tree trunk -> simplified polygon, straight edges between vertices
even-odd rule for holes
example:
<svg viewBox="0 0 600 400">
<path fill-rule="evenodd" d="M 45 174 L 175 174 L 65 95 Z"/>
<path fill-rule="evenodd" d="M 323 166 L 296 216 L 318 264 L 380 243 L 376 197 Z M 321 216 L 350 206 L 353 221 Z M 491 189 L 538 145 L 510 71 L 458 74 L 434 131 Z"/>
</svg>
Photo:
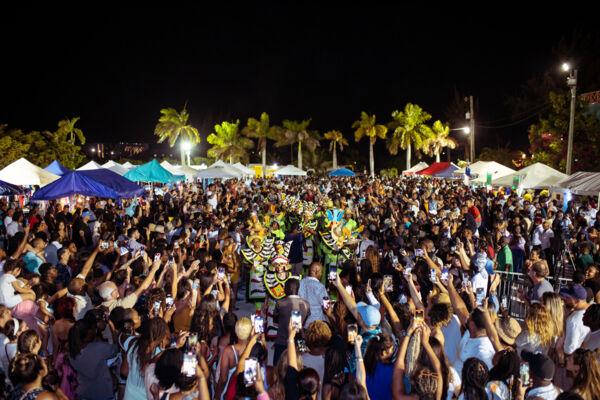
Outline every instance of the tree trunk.
<svg viewBox="0 0 600 400">
<path fill-rule="evenodd" d="M 436 153 L 436 162 L 439 163 L 440 161 L 440 154 L 438 150 Z"/>
<path fill-rule="evenodd" d="M 406 150 L 406 169 L 410 169 L 411 167 L 411 144 L 409 143 Z"/>
<path fill-rule="evenodd" d="M 334 141 L 333 148 L 333 168 L 335 171 L 338 167 L 337 166 L 337 157 L 336 148 L 336 144 Z"/>
<path fill-rule="evenodd" d="M 299 141 L 298 150 L 298 168 L 301 169 L 302 169 L 302 158 L 301 145 L 301 141 Z"/>
<path fill-rule="evenodd" d="M 262 152 L 262 175 L 263 179 L 265 177 L 266 165 L 266 147 L 265 148 Z"/>
<path fill-rule="evenodd" d="M 232 164 L 233 164 L 233 157 L 234 156 L 230 155 L 230 159 L 229 163 Z"/>
<path fill-rule="evenodd" d="M 373 142 L 370 142 L 370 174 L 373 179 L 374 176 L 374 163 L 373 146 Z"/>
<path fill-rule="evenodd" d="M 181 157 L 181 166 L 185 165 L 185 151 L 180 145 Z"/>
</svg>

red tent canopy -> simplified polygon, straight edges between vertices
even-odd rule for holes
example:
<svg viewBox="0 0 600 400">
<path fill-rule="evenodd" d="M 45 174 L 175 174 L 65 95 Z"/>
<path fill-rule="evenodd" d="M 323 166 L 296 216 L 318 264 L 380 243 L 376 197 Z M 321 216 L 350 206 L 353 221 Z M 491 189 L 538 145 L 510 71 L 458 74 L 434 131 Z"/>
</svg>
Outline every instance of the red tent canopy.
<svg viewBox="0 0 600 400">
<path fill-rule="evenodd" d="M 433 175 L 442 171 L 450 167 L 452 163 L 448 162 L 440 162 L 438 163 L 434 163 L 428 167 L 420 171 L 416 172 L 416 174 L 421 175 L 429 175 L 427 176 Z"/>
</svg>

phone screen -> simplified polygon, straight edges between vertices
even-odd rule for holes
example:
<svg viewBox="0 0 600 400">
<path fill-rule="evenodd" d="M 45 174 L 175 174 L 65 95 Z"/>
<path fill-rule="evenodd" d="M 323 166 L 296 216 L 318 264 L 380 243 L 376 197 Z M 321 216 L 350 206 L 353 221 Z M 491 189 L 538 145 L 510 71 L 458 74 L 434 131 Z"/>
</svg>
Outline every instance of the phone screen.
<svg viewBox="0 0 600 400">
<path fill-rule="evenodd" d="M 525 387 L 529 386 L 530 381 L 529 364 L 526 362 L 522 362 L 520 366 L 520 376 L 521 384 Z"/>
<path fill-rule="evenodd" d="M 356 337 L 358 333 L 358 329 L 356 324 L 349 324 L 348 327 L 348 342 L 350 343 L 354 343 L 356 339 Z"/>
<path fill-rule="evenodd" d="M 166 296 L 166 305 L 169 307 L 173 305 L 174 303 L 173 297 L 170 294 Z"/>
<path fill-rule="evenodd" d="M 505 294 L 503 297 L 502 295 L 502 308 L 506 309 L 508 308 L 507 297 Z"/>
<path fill-rule="evenodd" d="M 188 337 L 187 342 L 189 348 L 192 348 L 196 346 L 198 342 L 198 334 L 196 333 L 190 333 Z"/>
<path fill-rule="evenodd" d="M 364 259 L 366 254 L 366 250 L 364 248 L 361 252 L 361 258 L 362 258 Z"/>
<path fill-rule="evenodd" d="M 420 257 L 424 256 L 424 250 L 422 249 L 416 249 L 415 252 L 415 256 Z"/>
<path fill-rule="evenodd" d="M 225 276 L 225 272 L 224 268 L 220 267 L 219 269 L 218 267 L 218 279 L 222 281 L 222 279 L 223 281 Z"/>
<path fill-rule="evenodd" d="M 384 291 L 389 292 L 390 292 L 393 290 L 393 286 L 392 281 L 393 283 L 392 275 L 386 275 L 385 274 L 383 283 L 384 287 Z"/>
<path fill-rule="evenodd" d="M 431 269 L 430 272 L 430 280 L 433 284 L 434 283 L 437 281 L 437 271 L 435 269 Z"/>
<path fill-rule="evenodd" d="M 301 320 L 301 316 L 300 311 L 296 310 L 293 310 L 291 313 L 291 319 L 292 327 L 299 329 L 302 327 Z"/>
<path fill-rule="evenodd" d="M 261 316 L 256 315 L 253 320 L 253 324 L 255 333 L 259 335 L 261 335 L 264 331 L 264 326 L 263 317 Z"/>
<path fill-rule="evenodd" d="M 476 301 L 478 306 L 483 306 L 485 298 L 485 295 L 484 288 L 477 288 L 476 291 Z"/>
<path fill-rule="evenodd" d="M 397 255 L 396 257 L 395 255 L 392 259 L 392 263 L 394 267 L 398 265 L 399 263 Z"/>
<path fill-rule="evenodd" d="M 442 270 L 441 276 L 441 280 L 445 282 L 448 280 L 448 274 L 449 272 L 447 267 L 444 267 Z"/>
<path fill-rule="evenodd" d="M 335 265 L 331 265 L 330 268 L 328 276 L 328 279 L 331 281 L 335 281 L 337 277 L 337 266 Z"/>
<path fill-rule="evenodd" d="M 156 253 L 154 256 L 154 262 L 156 262 L 160 260 L 161 256 L 161 254 L 160 253 Z"/>
<path fill-rule="evenodd" d="M 330 306 L 330 298 L 328 296 L 324 296 L 326 297 L 323 297 L 323 308 L 326 310 L 328 310 Z"/>
<path fill-rule="evenodd" d="M 424 319 L 424 310 L 416 310 L 415 313 L 415 320 L 422 322 Z"/>
<path fill-rule="evenodd" d="M 182 372 L 185 376 L 189 377 L 197 375 L 196 374 L 197 359 L 193 352 L 186 352 L 185 354 L 184 352 L 184 357 L 182 369 Z"/>
</svg>

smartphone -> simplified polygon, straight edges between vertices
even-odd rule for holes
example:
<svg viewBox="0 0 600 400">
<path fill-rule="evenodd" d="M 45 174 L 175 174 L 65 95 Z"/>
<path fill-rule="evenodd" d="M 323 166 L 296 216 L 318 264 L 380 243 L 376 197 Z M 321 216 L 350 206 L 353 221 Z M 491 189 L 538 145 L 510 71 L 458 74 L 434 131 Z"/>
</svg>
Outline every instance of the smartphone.
<svg viewBox="0 0 600 400">
<path fill-rule="evenodd" d="M 337 267 L 335 264 L 331 264 L 328 276 L 328 279 L 331 281 L 335 281 L 337 277 Z"/>
<path fill-rule="evenodd" d="M 174 302 L 173 298 L 171 294 L 167 294 L 166 297 L 166 303 L 167 307 L 172 307 L 174 303 Z"/>
<path fill-rule="evenodd" d="M 192 288 L 195 290 L 199 288 L 199 283 L 195 282 L 192 284 Z"/>
<path fill-rule="evenodd" d="M 197 358 L 196 357 L 193 352 L 189 351 L 185 353 L 184 352 L 184 357 L 182 369 L 182 373 L 187 377 L 191 377 L 196 375 Z"/>
<path fill-rule="evenodd" d="M 29 218 L 25 218 L 25 222 L 24 220 L 25 224 L 25 227 L 28 227 L 29 225 Z"/>
<path fill-rule="evenodd" d="M 301 317 L 300 311 L 296 310 L 293 310 L 291 313 L 291 319 L 292 327 L 296 328 L 297 329 L 301 329 L 302 326 Z"/>
<path fill-rule="evenodd" d="M 174 259 L 172 256 L 170 257 L 169 258 L 169 264 L 172 266 L 175 264 Z"/>
<path fill-rule="evenodd" d="M 399 262 L 397 255 L 396 257 L 395 255 L 392 259 L 392 264 L 394 267 L 398 266 Z"/>
<path fill-rule="evenodd" d="M 424 250 L 422 249 L 416 249 L 415 252 L 415 256 L 418 257 L 423 257 L 424 255 Z"/>
<path fill-rule="evenodd" d="M 430 281 L 433 283 L 437 282 L 437 271 L 434 269 L 430 269 Z"/>
<path fill-rule="evenodd" d="M 449 270 L 447 266 L 445 266 L 442 270 L 441 277 L 441 281 L 446 282 L 448 281 L 448 276 Z"/>
<path fill-rule="evenodd" d="M 502 296 L 501 304 L 503 309 L 507 309 L 508 307 L 507 296 L 505 295 Z"/>
<path fill-rule="evenodd" d="M 153 305 L 153 312 L 155 316 L 157 316 L 161 307 L 161 302 L 159 301 L 155 301 Z"/>
<path fill-rule="evenodd" d="M 257 371 L 258 367 L 258 363 L 257 359 L 253 357 L 248 357 L 244 362 L 244 383 L 248 386 L 253 384 L 257 379 L 258 373 Z"/>
<path fill-rule="evenodd" d="M 520 365 L 520 380 L 523 387 L 528 387 L 530 382 L 529 364 L 526 362 L 522 362 Z"/>
<path fill-rule="evenodd" d="M 256 334 L 260 335 L 265 332 L 264 331 L 264 321 L 262 316 L 258 315 L 254 315 L 253 322 L 254 330 Z"/>
<path fill-rule="evenodd" d="M 156 262 L 160 260 L 161 258 L 161 253 L 156 253 L 154 256 L 154 262 Z"/>
<path fill-rule="evenodd" d="M 174 250 L 175 249 L 179 248 L 179 242 L 177 241 L 175 241 L 173 245 Z"/>
<path fill-rule="evenodd" d="M 390 292 L 393 290 L 393 286 L 392 281 L 393 283 L 392 275 L 384 275 L 384 279 L 383 283 L 384 287 L 384 291 L 389 292 Z"/>
<path fill-rule="evenodd" d="M 114 247 L 116 248 L 120 247 L 118 245 L 118 242 L 116 241 L 114 241 Z"/>
<path fill-rule="evenodd" d="M 326 310 L 328 310 L 330 306 L 330 298 L 328 296 L 324 296 L 323 299 L 323 308 Z"/>
<path fill-rule="evenodd" d="M 191 333 L 188 335 L 187 342 L 188 348 L 192 349 L 197 345 L 198 341 L 198 334 L 196 333 Z"/>
<path fill-rule="evenodd" d="M 405 269 L 404 274 L 407 279 L 412 279 L 411 276 L 412 272 L 412 268 L 411 266 L 407 266 Z"/>
<path fill-rule="evenodd" d="M 383 254 L 382 249 L 378 249 L 378 253 L 379 257 L 382 257 Z"/>
<path fill-rule="evenodd" d="M 298 351 L 302 353 L 308 352 L 308 348 L 306 345 L 305 339 L 301 337 L 297 337 L 295 340 Z"/>
<path fill-rule="evenodd" d="M 485 298 L 485 295 L 484 288 L 480 287 L 476 289 L 476 302 L 477 306 L 483 306 Z"/>
<path fill-rule="evenodd" d="M 462 278 L 462 287 L 465 288 L 468 286 L 469 278 L 467 274 L 465 273 L 463 273 Z"/>
<path fill-rule="evenodd" d="M 141 254 L 142 256 L 145 255 L 145 249 L 143 246 L 141 249 Z M 108 242 L 107 244 L 107 249 L 108 247 Z"/>
<path fill-rule="evenodd" d="M 361 259 L 364 259 L 366 254 L 366 250 L 364 248 L 361 252 Z"/>
<path fill-rule="evenodd" d="M 425 310 L 419 309 L 415 311 L 415 313 L 414 317 L 417 322 L 422 323 L 424 320 L 424 311 Z"/>
<path fill-rule="evenodd" d="M 455 247 L 457 246 L 450 246 L 450 250 L 453 252 L 455 252 L 457 248 Z"/>
<path fill-rule="evenodd" d="M 347 329 L 348 342 L 350 343 L 354 343 L 356 339 L 356 337 L 358 333 L 358 328 L 356 324 L 349 324 Z"/>
<path fill-rule="evenodd" d="M 220 267 L 219 266 L 217 276 L 218 280 L 223 281 L 225 277 L 225 272 L 224 268 Z"/>
</svg>

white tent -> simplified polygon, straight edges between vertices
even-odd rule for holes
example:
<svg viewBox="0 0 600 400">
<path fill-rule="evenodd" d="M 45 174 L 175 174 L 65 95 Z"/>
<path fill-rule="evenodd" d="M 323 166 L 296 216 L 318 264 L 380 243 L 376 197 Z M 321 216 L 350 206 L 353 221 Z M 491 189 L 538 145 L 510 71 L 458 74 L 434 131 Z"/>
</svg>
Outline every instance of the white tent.
<svg viewBox="0 0 600 400">
<path fill-rule="evenodd" d="M 212 166 L 205 169 L 197 172 L 197 178 L 202 179 L 232 178 L 242 177 L 242 173 L 234 167 L 227 165 L 222 166 Z"/>
<path fill-rule="evenodd" d="M 492 181 L 506 175 L 515 173 L 515 170 L 498 163 L 494 161 L 479 161 L 474 163 L 470 166 L 471 172 L 471 181 L 479 183 L 485 183 L 487 179 L 488 174 L 492 176 Z M 466 168 L 460 168 L 452 173 L 456 176 L 464 176 Z"/>
<path fill-rule="evenodd" d="M 79 171 L 80 170 L 93 170 L 103 168 L 102 166 L 94 161 L 91 161 L 86 164 L 76 169 Z"/>
<path fill-rule="evenodd" d="M 25 186 L 35 185 L 44 186 L 60 178 L 60 176 L 51 173 L 31 163 L 24 158 L 20 158 L 20 159 L 10 164 L 0 171 L 0 180 L 13 184 Z"/>
<path fill-rule="evenodd" d="M 223 161 L 221 160 L 217 160 L 217 161 L 208 167 L 208 168 L 217 167 L 224 167 L 232 164 L 227 164 Z"/>
<path fill-rule="evenodd" d="M 197 170 L 207 169 L 207 165 L 203 163 L 204 164 L 198 165 L 191 165 L 189 166 Z"/>
<path fill-rule="evenodd" d="M 405 175 L 412 175 L 428 167 L 429 166 L 426 162 L 422 162 L 423 161 L 420 162 L 414 166 L 406 170 L 402 171 L 402 174 Z"/>
<path fill-rule="evenodd" d="M 254 169 L 248 168 L 239 162 L 233 165 L 233 166 L 238 169 L 246 176 L 254 176 L 255 174 L 255 173 Z"/>
<path fill-rule="evenodd" d="M 306 171 L 304 171 L 292 165 L 288 165 L 286 166 L 281 168 L 274 172 L 274 175 L 283 176 L 305 176 L 307 175 Z"/>
<path fill-rule="evenodd" d="M 116 162 L 111 160 L 102 165 L 102 168 L 108 169 L 122 176 L 126 174 L 129 170 L 129 169 Z"/>
<path fill-rule="evenodd" d="M 128 161 L 122 164 L 122 166 L 126 168 L 131 169 L 135 167 L 135 165 L 134 165 Z"/>
<path fill-rule="evenodd" d="M 186 181 L 191 182 L 195 181 L 198 171 L 186 165 L 181 166 L 177 165 L 170 164 L 168 161 L 164 160 L 159 164 L 168 171 L 175 175 L 185 175 Z"/>
<path fill-rule="evenodd" d="M 567 175 L 541 163 L 536 163 L 534 164 L 512 173 L 503 176 L 492 181 L 493 186 L 512 186 L 514 177 L 518 176 L 520 179 L 519 189 L 546 189 L 557 184 L 561 180 L 565 179 Z"/>
<path fill-rule="evenodd" d="M 577 172 L 573 174 L 555 184 L 551 189 L 553 191 L 559 191 L 562 189 L 567 189 L 572 193 L 578 195 L 596 196 L 600 194 L 600 172 Z"/>
</svg>

